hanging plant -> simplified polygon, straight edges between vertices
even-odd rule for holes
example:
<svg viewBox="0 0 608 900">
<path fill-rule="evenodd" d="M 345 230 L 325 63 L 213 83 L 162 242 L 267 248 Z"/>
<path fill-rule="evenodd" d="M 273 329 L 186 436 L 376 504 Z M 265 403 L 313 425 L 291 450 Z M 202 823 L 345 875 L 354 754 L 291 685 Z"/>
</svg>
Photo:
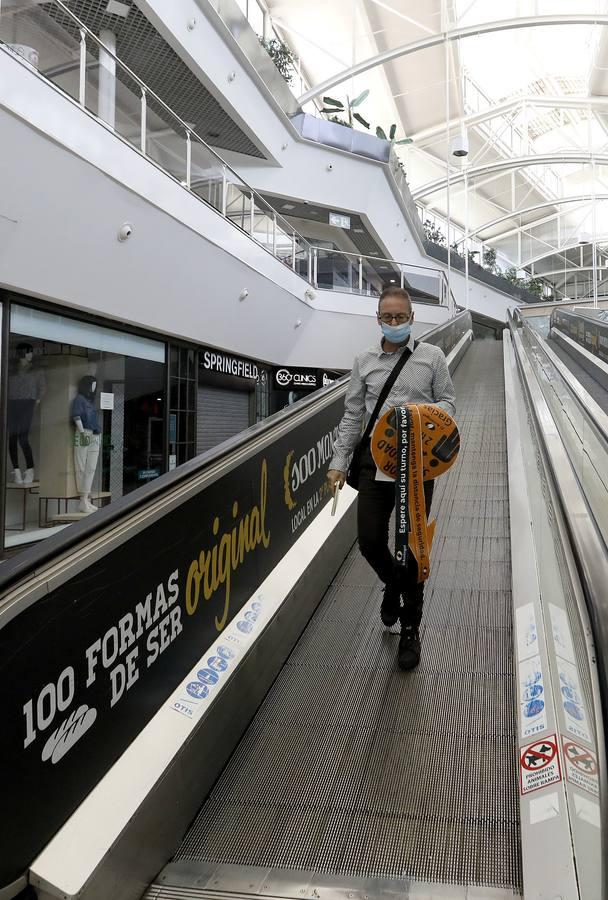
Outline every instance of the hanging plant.
<svg viewBox="0 0 608 900">
<path fill-rule="evenodd" d="M 291 85 L 293 78 L 293 70 L 295 63 L 295 56 L 293 52 L 287 44 L 275 38 L 269 40 L 259 37 L 260 44 L 266 51 L 272 60 L 274 64 L 286 82 Z"/>
<path fill-rule="evenodd" d="M 370 124 L 359 112 L 353 112 L 353 110 L 361 105 L 369 95 L 370 90 L 364 90 L 360 95 L 352 100 L 347 95 L 346 99 L 346 103 L 327 96 L 323 97 L 324 108 L 320 112 L 329 114 L 330 120 L 350 128 L 354 127 L 353 120 L 358 121 L 365 129 L 370 129 Z M 342 119 L 339 114 L 346 114 L 347 120 Z"/>
</svg>

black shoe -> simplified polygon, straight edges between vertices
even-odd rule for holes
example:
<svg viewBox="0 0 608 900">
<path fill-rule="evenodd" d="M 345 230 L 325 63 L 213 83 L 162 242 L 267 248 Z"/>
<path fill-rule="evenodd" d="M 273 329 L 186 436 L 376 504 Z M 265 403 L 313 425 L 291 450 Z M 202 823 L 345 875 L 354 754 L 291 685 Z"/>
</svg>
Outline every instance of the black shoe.
<svg viewBox="0 0 608 900">
<path fill-rule="evenodd" d="M 390 583 L 384 586 L 384 595 L 380 613 L 382 622 L 388 629 L 397 623 L 400 613 L 401 595 L 398 587 Z"/>
<path fill-rule="evenodd" d="M 421 648 L 420 643 L 419 630 L 417 626 L 409 625 L 407 626 L 403 625 L 399 644 L 398 659 L 399 667 L 403 670 L 409 670 L 413 669 L 419 664 Z"/>
</svg>

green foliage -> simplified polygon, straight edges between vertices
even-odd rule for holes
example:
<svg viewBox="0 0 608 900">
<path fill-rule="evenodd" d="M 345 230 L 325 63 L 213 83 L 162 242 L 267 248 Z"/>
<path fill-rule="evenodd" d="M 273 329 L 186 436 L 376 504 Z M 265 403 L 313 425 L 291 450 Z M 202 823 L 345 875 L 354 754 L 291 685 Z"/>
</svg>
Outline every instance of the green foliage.
<svg viewBox="0 0 608 900">
<path fill-rule="evenodd" d="M 395 138 L 397 126 L 393 123 L 388 131 L 388 137 L 386 131 L 380 126 L 376 126 L 376 136 L 381 139 L 390 141 L 391 144 L 400 145 L 408 144 L 412 143 L 412 139 L 408 138 L 397 140 Z"/>
<path fill-rule="evenodd" d="M 362 104 L 369 94 L 369 90 L 365 90 L 357 97 L 351 100 L 347 94 L 346 103 L 328 96 L 323 97 L 324 106 L 320 112 L 329 114 L 329 120 L 351 128 L 353 127 L 353 120 L 357 120 L 365 129 L 370 129 L 370 124 L 359 112 L 353 112 L 354 109 Z M 347 116 L 346 121 L 336 114 L 341 113 Z"/>
<path fill-rule="evenodd" d="M 536 296 L 541 297 L 543 292 L 544 283 L 540 278 L 531 277 L 525 282 L 525 287 L 528 292 Z"/>
<path fill-rule="evenodd" d="M 423 223 L 423 227 L 426 239 L 430 242 L 434 243 L 440 246 L 445 246 L 446 242 L 445 234 L 436 226 L 434 225 L 432 221 L 427 219 Z"/>
<path fill-rule="evenodd" d="M 293 73 L 292 69 L 295 62 L 295 56 L 292 50 L 283 42 L 274 38 L 267 40 L 262 37 L 259 37 L 260 44 L 263 46 L 284 79 L 290 85 L 293 79 Z"/>
<path fill-rule="evenodd" d="M 483 266 L 491 272 L 496 272 L 496 258 L 497 254 L 495 249 L 490 247 L 486 247 L 483 251 Z"/>
</svg>

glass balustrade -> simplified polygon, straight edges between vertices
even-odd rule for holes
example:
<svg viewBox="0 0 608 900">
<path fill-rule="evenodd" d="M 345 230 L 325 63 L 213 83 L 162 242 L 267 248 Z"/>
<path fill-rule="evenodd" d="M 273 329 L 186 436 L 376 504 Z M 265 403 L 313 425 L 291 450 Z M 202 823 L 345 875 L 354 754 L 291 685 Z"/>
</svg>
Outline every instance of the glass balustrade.
<svg viewBox="0 0 608 900">
<path fill-rule="evenodd" d="M 377 297 L 388 284 L 403 285 L 419 302 L 446 303 L 445 277 L 440 270 L 415 267 L 385 259 L 314 246 L 300 234 L 265 200 L 248 185 L 195 133 L 193 123 L 184 122 L 116 56 L 111 45 L 102 41 L 84 25 L 62 0 L 11 0 L 8 4 L 0 4 L 0 43 L 21 64 L 40 74 L 73 99 L 121 138 L 161 168 L 184 187 L 217 211 L 287 266 L 319 288 Z M 404 183 L 403 173 L 399 171 L 395 176 Z"/>
</svg>

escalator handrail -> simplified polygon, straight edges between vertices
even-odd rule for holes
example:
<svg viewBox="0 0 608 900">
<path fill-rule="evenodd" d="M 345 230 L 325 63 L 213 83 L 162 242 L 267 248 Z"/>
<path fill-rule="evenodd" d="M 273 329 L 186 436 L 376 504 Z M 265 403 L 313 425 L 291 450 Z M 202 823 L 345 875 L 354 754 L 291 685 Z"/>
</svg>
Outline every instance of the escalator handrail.
<svg viewBox="0 0 608 900">
<path fill-rule="evenodd" d="M 595 660 L 588 654 L 589 666 L 597 665 L 601 710 L 593 706 L 599 766 L 601 833 L 603 844 L 602 860 L 608 860 L 608 782 L 606 771 L 605 722 L 608 722 L 608 594 L 605 587 L 608 582 L 608 553 L 591 514 L 561 438 L 558 426 L 536 379 L 518 330 L 512 327 L 511 331 L 519 370 L 540 440 L 540 446 L 554 485 L 580 580 L 596 650 Z M 604 864 L 602 900 L 608 900 L 608 864 Z M 550 421 L 558 434 L 549 434 L 547 427 Z"/>
<path fill-rule="evenodd" d="M 528 323 L 523 323 L 523 330 L 527 337 L 533 337 L 537 345 L 557 371 L 569 389 L 582 413 L 595 429 L 605 446 L 608 453 L 608 428 L 605 422 L 600 421 L 595 414 L 593 408 L 586 405 L 585 400 L 581 397 L 580 390 L 582 386 L 573 373 L 568 370 L 564 363 L 558 359 L 551 349 L 547 346 L 545 341 L 541 340 L 534 330 Z"/>
</svg>

